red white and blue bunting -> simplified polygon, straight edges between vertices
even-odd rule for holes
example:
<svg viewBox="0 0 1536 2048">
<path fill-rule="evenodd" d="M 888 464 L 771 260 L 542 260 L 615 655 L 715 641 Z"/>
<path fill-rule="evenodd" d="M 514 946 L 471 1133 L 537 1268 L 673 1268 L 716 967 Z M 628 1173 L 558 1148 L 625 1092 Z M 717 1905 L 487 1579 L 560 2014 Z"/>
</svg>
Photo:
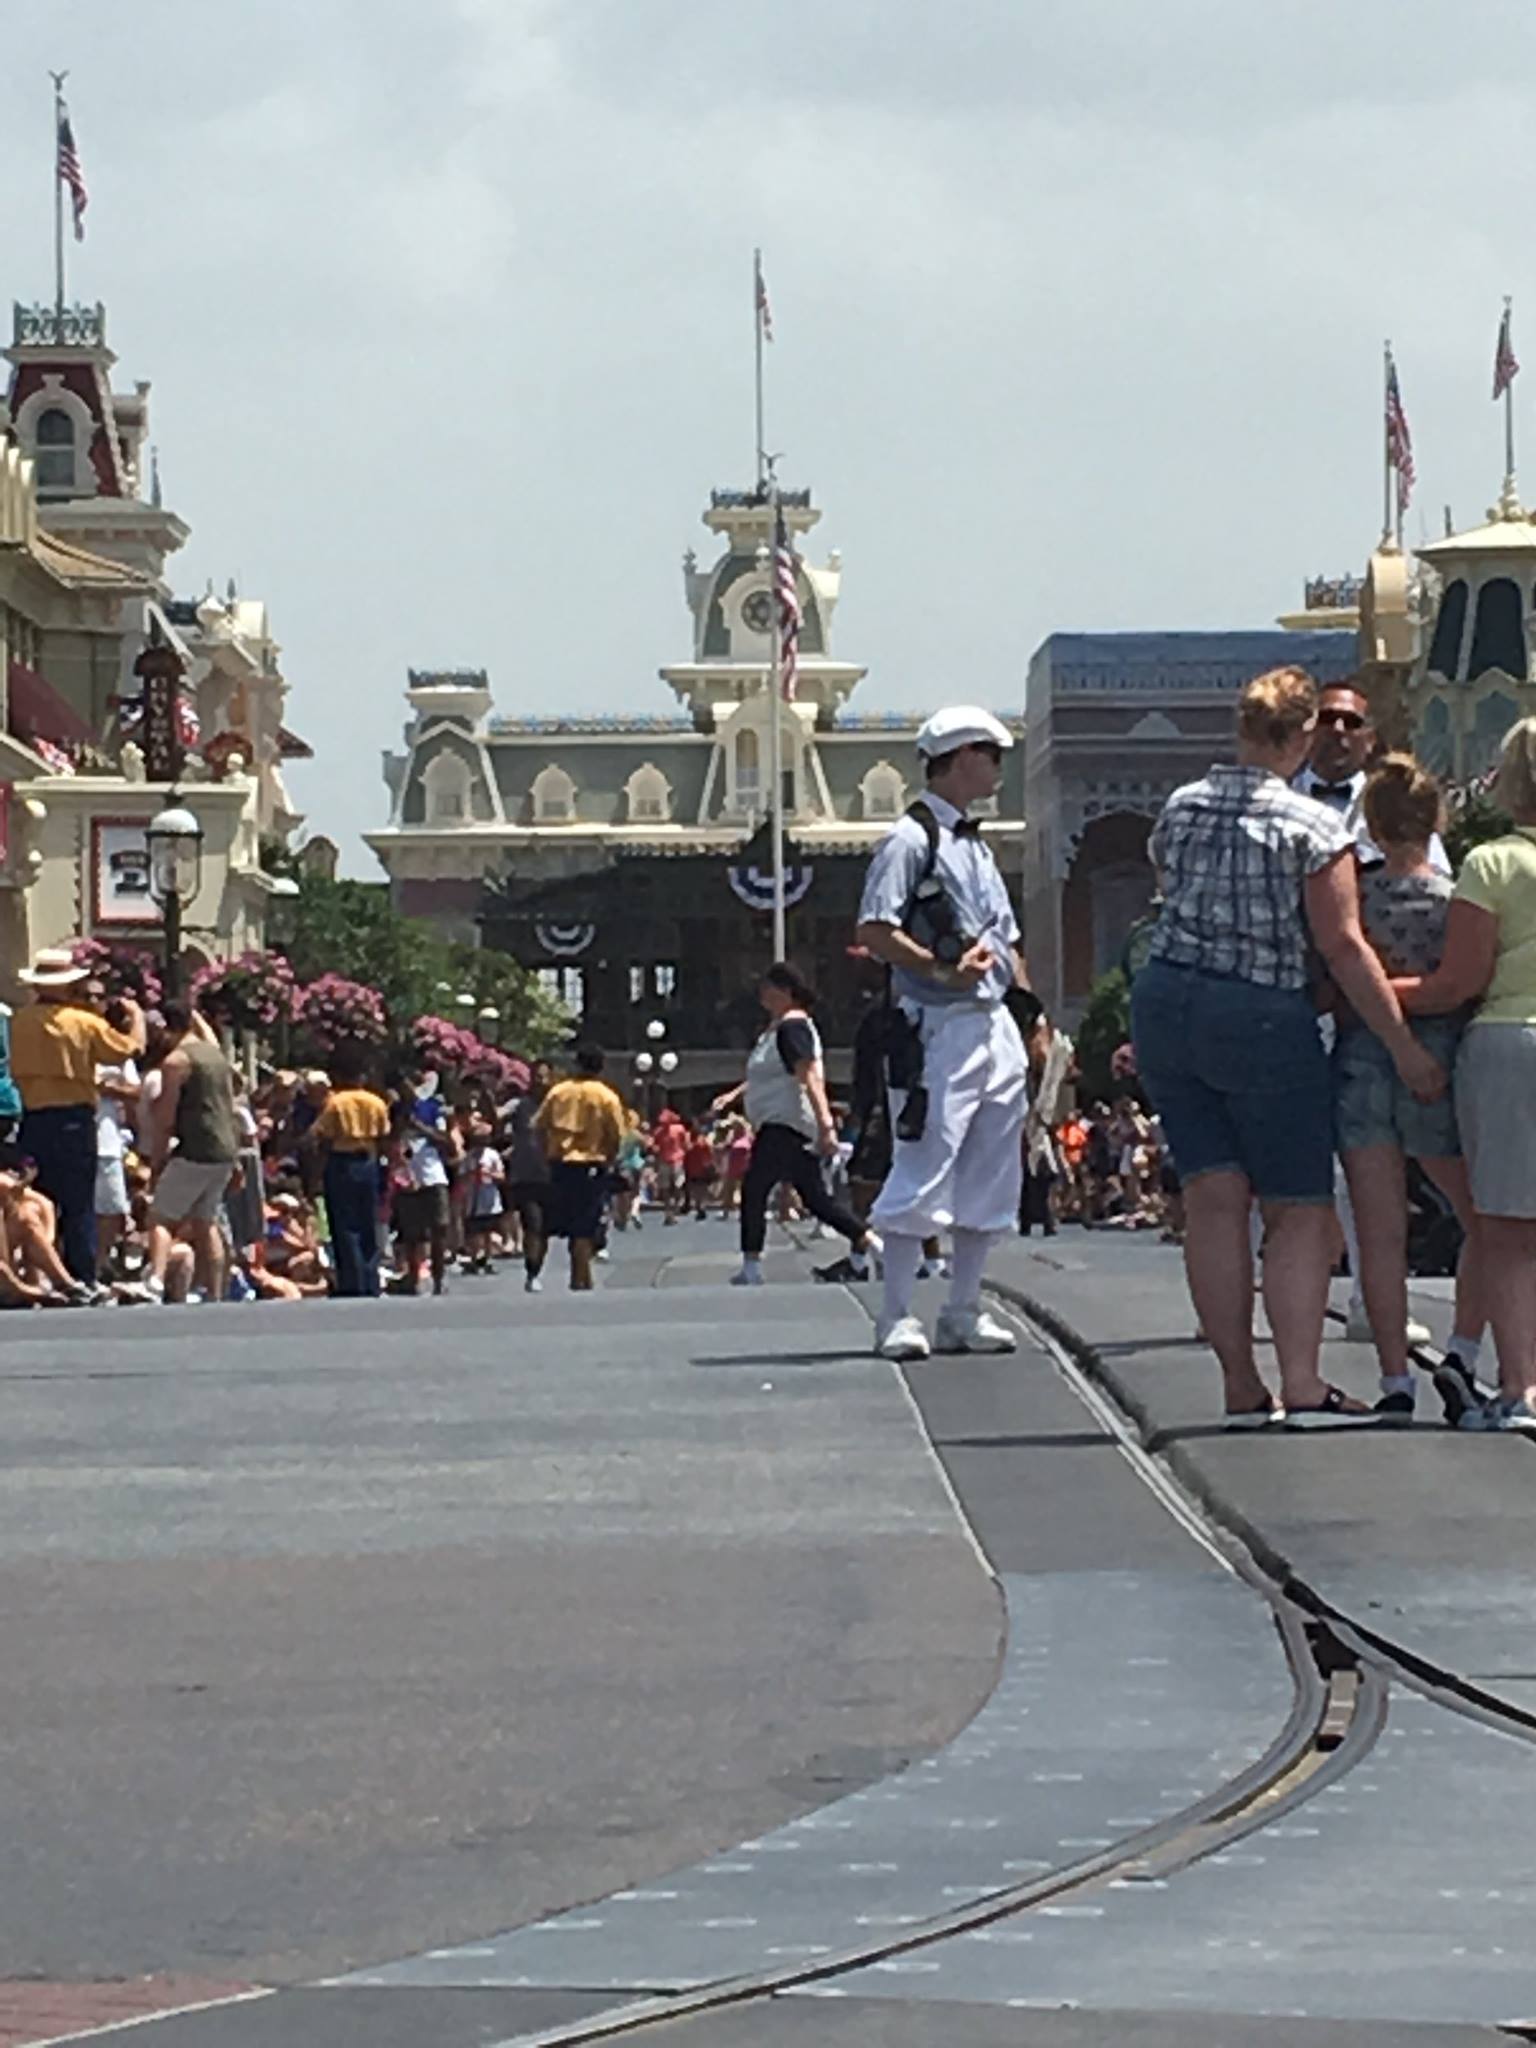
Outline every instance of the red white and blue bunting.
<svg viewBox="0 0 1536 2048">
<path fill-rule="evenodd" d="M 765 913 L 773 910 L 774 886 L 772 870 L 765 871 L 754 864 L 730 866 L 727 872 L 732 892 L 751 909 Z M 784 876 L 784 902 L 787 909 L 800 903 L 808 893 L 814 877 L 814 866 L 809 863 L 786 866 Z"/>
</svg>

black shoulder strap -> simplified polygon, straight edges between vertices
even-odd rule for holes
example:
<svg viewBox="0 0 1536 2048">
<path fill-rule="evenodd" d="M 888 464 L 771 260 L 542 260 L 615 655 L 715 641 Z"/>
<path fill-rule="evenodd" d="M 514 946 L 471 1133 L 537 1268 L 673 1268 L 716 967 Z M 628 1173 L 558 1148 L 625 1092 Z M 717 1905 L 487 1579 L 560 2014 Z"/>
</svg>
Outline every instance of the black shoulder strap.
<svg viewBox="0 0 1536 2048">
<path fill-rule="evenodd" d="M 931 876 L 936 865 L 940 842 L 940 829 L 938 820 L 928 804 L 918 797 L 907 807 L 905 815 L 919 823 L 924 833 L 927 844 L 926 859 L 913 891 Z M 910 903 L 907 911 L 910 916 Z"/>
</svg>

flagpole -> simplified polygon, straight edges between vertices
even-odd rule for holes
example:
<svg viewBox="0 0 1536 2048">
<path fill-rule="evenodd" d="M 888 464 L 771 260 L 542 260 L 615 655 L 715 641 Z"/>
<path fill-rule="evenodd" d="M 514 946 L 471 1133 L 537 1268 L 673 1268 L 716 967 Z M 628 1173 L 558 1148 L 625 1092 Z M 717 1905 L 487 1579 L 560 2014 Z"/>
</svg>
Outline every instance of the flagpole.
<svg viewBox="0 0 1536 2048">
<path fill-rule="evenodd" d="M 762 312 L 763 296 L 761 249 L 757 247 L 754 251 L 753 308 L 755 350 L 755 412 L 756 444 L 754 474 L 757 484 L 761 485 L 764 479 L 765 430 L 764 425 L 764 325 Z"/>
<path fill-rule="evenodd" d="M 56 338 L 61 341 L 63 337 L 66 285 L 63 201 L 63 181 L 60 175 L 59 158 L 59 138 L 63 115 L 63 84 L 68 75 L 67 71 L 49 72 L 54 86 L 54 115 L 52 156 L 54 213 Z"/>
<path fill-rule="evenodd" d="M 782 703 L 782 662 L 783 626 L 778 601 L 780 501 L 778 481 L 770 465 L 768 469 L 768 503 L 770 526 L 770 572 L 773 601 L 773 624 L 771 637 L 770 692 L 772 719 L 770 751 L 773 912 L 773 955 L 776 962 L 784 960 L 787 949 L 785 892 Z"/>
<path fill-rule="evenodd" d="M 1383 546 L 1391 539 L 1394 529 L 1392 439 L 1390 412 L 1390 398 L 1392 367 L 1391 343 L 1389 339 L 1384 345 L 1382 425 L 1384 444 L 1384 509 L 1382 538 Z M 1398 542 L 1400 547 L 1401 536 L 1399 520 Z"/>
</svg>

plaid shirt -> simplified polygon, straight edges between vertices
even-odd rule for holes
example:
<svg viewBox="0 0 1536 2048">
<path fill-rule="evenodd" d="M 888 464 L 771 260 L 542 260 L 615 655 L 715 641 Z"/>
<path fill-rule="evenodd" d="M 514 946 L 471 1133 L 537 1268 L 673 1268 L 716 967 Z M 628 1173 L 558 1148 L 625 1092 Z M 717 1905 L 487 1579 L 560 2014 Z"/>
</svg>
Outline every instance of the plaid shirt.
<svg viewBox="0 0 1536 2048">
<path fill-rule="evenodd" d="M 1277 988 L 1301 990 L 1307 986 L 1310 940 L 1303 899 L 1304 881 L 1355 843 L 1346 822 L 1326 805 L 1298 793 L 1266 768 L 1215 765 L 1204 779 L 1173 792 L 1151 834 L 1148 853 L 1161 875 L 1164 903 L 1148 956 L 1174 964 Z"/>
</svg>

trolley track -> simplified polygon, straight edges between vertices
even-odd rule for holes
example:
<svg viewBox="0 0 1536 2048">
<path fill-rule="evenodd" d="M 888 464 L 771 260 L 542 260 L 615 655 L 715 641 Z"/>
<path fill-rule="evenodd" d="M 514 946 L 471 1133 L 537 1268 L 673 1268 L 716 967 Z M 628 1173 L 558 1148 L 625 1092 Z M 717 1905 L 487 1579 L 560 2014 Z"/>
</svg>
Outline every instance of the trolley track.
<svg viewBox="0 0 1536 2048">
<path fill-rule="evenodd" d="M 813 1960 L 721 1978 L 695 1987 L 622 1999 L 583 2020 L 515 2036 L 515 2048 L 578 2048 L 578 2044 L 640 2035 L 709 2011 L 750 2004 L 838 1978 L 1045 1907 L 1088 1897 L 1113 1885 L 1159 1884 L 1291 1813 L 1352 1771 L 1369 1752 L 1385 1724 L 1392 1681 L 1411 1684 L 1451 1709 L 1536 1740 L 1536 1717 L 1520 1715 L 1450 1673 L 1431 1674 L 1416 1660 L 1328 1612 L 1300 1586 L 1278 1584 L 1224 1524 L 1187 1493 L 1055 1335 L 1003 1289 L 1001 1300 L 1167 1512 L 1211 1558 L 1243 1581 L 1269 1605 L 1294 1684 L 1291 1711 L 1264 1755 L 1205 1798 L 1090 1855 L 873 1939 L 866 1937 Z"/>
</svg>

